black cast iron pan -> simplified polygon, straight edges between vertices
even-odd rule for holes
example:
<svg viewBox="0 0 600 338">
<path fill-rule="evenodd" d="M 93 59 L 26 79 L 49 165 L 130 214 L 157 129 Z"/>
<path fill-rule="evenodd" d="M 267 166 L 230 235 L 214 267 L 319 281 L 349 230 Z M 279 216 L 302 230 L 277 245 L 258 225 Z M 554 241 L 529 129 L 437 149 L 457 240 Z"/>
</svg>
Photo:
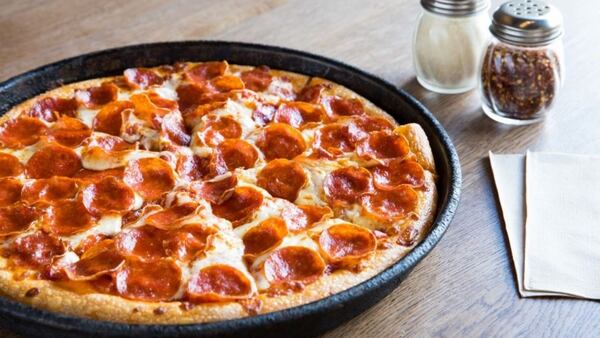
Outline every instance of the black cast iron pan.
<svg viewBox="0 0 600 338">
<path fill-rule="evenodd" d="M 461 184 L 460 166 L 457 154 L 447 133 L 430 112 L 412 96 L 381 79 L 355 68 L 330 59 L 303 52 L 283 48 L 243 43 L 215 41 L 184 41 L 138 45 L 107 50 L 75 57 L 44 66 L 15 77 L 0 84 L 0 115 L 5 113 L 13 106 L 29 98 L 61 85 L 97 77 L 116 75 L 128 67 L 154 66 L 184 61 L 226 60 L 233 64 L 256 65 L 267 65 L 273 68 L 326 78 L 354 90 L 390 114 L 400 123 L 416 122 L 422 126 L 430 141 L 439 174 L 439 205 L 435 222 L 426 238 L 406 256 L 392 266 L 369 280 L 340 293 L 306 305 L 262 315 L 240 319 L 210 323 L 186 325 L 133 325 L 78 318 L 32 308 L 0 296 L 0 323 L 4 328 L 24 335 L 77 337 L 86 336 L 133 336 L 138 338 L 161 336 L 195 337 L 204 336 L 212 337 L 235 336 L 239 337 L 266 336 L 304 337 L 316 335 L 347 321 L 373 305 L 399 285 L 417 263 L 430 252 L 445 232 L 456 210 L 459 200 Z"/>
</svg>

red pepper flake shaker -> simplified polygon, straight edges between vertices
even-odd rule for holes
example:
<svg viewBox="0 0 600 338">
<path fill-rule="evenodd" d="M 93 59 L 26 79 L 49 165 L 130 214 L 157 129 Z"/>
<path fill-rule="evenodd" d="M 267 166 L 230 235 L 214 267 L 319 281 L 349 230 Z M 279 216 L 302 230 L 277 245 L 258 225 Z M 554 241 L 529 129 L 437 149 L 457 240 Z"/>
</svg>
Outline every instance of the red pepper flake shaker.
<svg viewBox="0 0 600 338">
<path fill-rule="evenodd" d="M 486 115 L 501 123 L 520 125 L 542 121 L 546 116 L 555 102 L 562 83 L 564 70 L 562 37 L 563 33 L 562 16 L 557 8 L 542 1 L 534 0 L 515 0 L 504 3 L 494 13 L 490 30 L 493 36 L 484 52 L 481 65 L 480 88 L 482 96 L 482 107 Z"/>
</svg>

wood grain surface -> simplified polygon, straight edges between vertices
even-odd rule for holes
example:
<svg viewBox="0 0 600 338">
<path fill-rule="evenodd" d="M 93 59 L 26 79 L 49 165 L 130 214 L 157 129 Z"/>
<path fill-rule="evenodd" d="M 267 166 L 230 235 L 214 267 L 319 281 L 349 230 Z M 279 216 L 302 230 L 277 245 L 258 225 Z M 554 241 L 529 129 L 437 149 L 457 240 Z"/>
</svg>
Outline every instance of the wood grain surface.
<svg viewBox="0 0 600 338">
<path fill-rule="evenodd" d="M 0 15 L 0 82 L 27 70 L 64 58 L 110 47 L 147 42 L 192 39 L 217 39 L 256 42 L 295 48 L 335 58 L 376 74 L 403 88 L 424 102 L 448 130 L 458 150 L 464 175 L 463 195 L 458 212 L 443 240 L 398 289 L 365 313 L 325 335 L 329 337 L 468 336 L 568 336 L 588 337 L 600 335 L 600 303 L 591 301 L 549 298 L 537 299 L 520 299 L 517 293 L 505 235 L 491 176 L 487 152 L 521 153 L 528 149 L 582 153 L 600 153 L 600 1 L 574 0 L 554 0 L 565 16 L 566 83 L 553 114 L 545 123 L 527 127 L 508 127 L 497 124 L 483 116 L 477 91 L 459 95 L 440 95 L 425 91 L 416 83 L 411 61 L 411 41 L 413 28 L 420 9 L 418 0 L 395 0 L 361 1 L 356 0 L 318 1 L 297 0 L 157 1 L 88 0 L 70 1 L 2 0 Z M 8 328 L 0 329 L 0 336 L 15 336 Z"/>
</svg>

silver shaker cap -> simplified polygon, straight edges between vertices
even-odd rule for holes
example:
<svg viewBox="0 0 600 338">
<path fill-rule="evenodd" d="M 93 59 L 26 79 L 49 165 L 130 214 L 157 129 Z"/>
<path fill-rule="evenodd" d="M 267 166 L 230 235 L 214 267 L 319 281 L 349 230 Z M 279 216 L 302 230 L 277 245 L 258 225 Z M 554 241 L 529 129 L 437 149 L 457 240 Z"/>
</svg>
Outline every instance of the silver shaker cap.
<svg viewBox="0 0 600 338">
<path fill-rule="evenodd" d="M 491 33 L 500 40 L 509 43 L 527 46 L 540 46 L 548 44 L 562 36 L 563 32 L 563 20 L 562 15 L 557 8 L 543 1 L 537 0 L 513 0 L 507 2 L 502 5 L 494 12 L 490 29 Z"/>
<path fill-rule="evenodd" d="M 430 12 L 447 16 L 467 16 L 487 9 L 490 4 L 490 0 L 421 0 L 421 6 Z"/>
</svg>

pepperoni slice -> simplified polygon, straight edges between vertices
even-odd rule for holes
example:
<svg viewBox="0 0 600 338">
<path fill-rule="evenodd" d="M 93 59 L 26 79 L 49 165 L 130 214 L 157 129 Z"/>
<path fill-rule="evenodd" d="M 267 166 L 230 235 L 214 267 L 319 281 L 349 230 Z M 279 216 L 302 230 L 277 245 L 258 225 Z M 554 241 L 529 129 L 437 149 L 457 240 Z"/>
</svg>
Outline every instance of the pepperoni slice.
<svg viewBox="0 0 600 338">
<path fill-rule="evenodd" d="M 122 123 L 123 123 L 122 112 L 127 109 L 133 109 L 134 105 L 128 101 L 116 101 L 108 104 L 101 109 L 95 117 L 93 123 L 93 129 L 97 131 L 102 132 L 113 135 L 118 136 L 120 135 Z"/>
<path fill-rule="evenodd" d="M 306 148 L 306 143 L 301 133 L 289 125 L 280 123 L 273 123 L 264 128 L 263 132 L 259 137 L 256 143 L 263 153 L 268 161 L 279 158 L 291 159 L 303 153 Z"/>
<path fill-rule="evenodd" d="M 78 255 L 81 257 L 84 253 L 102 241 L 108 239 L 107 235 L 101 234 L 92 234 L 87 236 L 82 240 L 81 240 L 77 246 L 73 251 Z"/>
<path fill-rule="evenodd" d="M 299 192 L 306 184 L 308 179 L 302 167 L 296 162 L 284 159 L 278 159 L 270 162 L 257 174 L 257 184 L 269 192 L 274 197 L 282 198 L 292 202 L 294 202 L 298 196 Z"/>
<path fill-rule="evenodd" d="M 226 103 L 219 101 L 216 102 L 212 102 L 195 106 L 195 108 L 188 110 L 185 114 L 183 118 L 186 126 L 192 129 L 203 120 L 201 118 L 213 111 L 224 107 Z"/>
<path fill-rule="evenodd" d="M 210 160 L 209 158 L 201 157 L 194 155 L 184 155 L 179 157 L 176 166 L 176 171 L 179 176 L 184 179 L 191 181 L 195 181 L 201 179 L 209 173 L 209 168 L 208 168 Z"/>
<path fill-rule="evenodd" d="M 114 84 L 109 82 L 105 82 L 98 86 L 92 87 L 85 89 L 79 89 L 75 90 L 75 98 L 78 103 L 88 108 L 97 108 L 104 105 L 109 103 L 117 99 L 118 91 L 118 87 Z"/>
<path fill-rule="evenodd" d="M 133 256 L 147 261 L 156 260 L 166 257 L 167 254 L 163 246 L 163 241 L 167 232 L 156 228 L 147 226 L 143 226 L 141 227 L 128 230 L 130 231 L 121 232 L 117 235 L 115 244 L 120 253 L 127 256 Z"/>
<path fill-rule="evenodd" d="M 319 105 L 302 102 L 288 102 L 280 105 L 274 117 L 275 122 L 287 123 L 294 127 L 298 128 L 306 123 L 323 121 L 326 114 L 322 107 Z"/>
<path fill-rule="evenodd" d="M 346 167 L 332 171 L 332 172 L 327 175 L 324 181 L 323 187 L 325 195 L 330 203 L 334 205 L 341 204 L 351 204 L 357 202 L 362 194 L 368 192 L 371 188 L 371 176 L 369 171 L 361 167 Z"/>
<path fill-rule="evenodd" d="M 145 68 L 129 68 L 124 71 L 124 76 L 127 83 L 131 86 L 135 88 L 145 89 L 146 88 L 153 85 L 159 85 L 163 83 L 165 79 L 152 70 Z"/>
<path fill-rule="evenodd" d="M 197 202 L 189 202 L 183 204 L 171 207 L 158 212 L 151 215 L 146 219 L 146 224 L 151 225 L 159 229 L 168 230 L 173 228 L 178 227 L 180 221 L 184 219 L 189 216 L 195 212 L 198 206 Z"/>
<path fill-rule="evenodd" d="M 204 87 L 193 84 L 184 84 L 177 87 L 176 91 L 178 96 L 178 105 L 182 113 L 185 115 L 192 110 L 201 103 L 202 95 L 207 91 Z"/>
<path fill-rule="evenodd" d="M 41 136 L 46 134 L 47 128 L 43 122 L 35 118 L 24 116 L 20 116 L 9 120 L 0 125 L 0 142 L 5 146 L 11 148 L 19 148 L 37 143 Z"/>
<path fill-rule="evenodd" d="M 72 280 L 90 280 L 95 279 L 104 274 L 116 271 L 124 262 L 124 258 L 115 248 L 115 242 L 111 238 L 97 243 L 84 252 L 80 260 L 65 267 L 65 271 L 68 277 Z"/>
<path fill-rule="evenodd" d="M 144 158 L 129 162 L 124 173 L 124 181 L 146 200 L 156 200 L 160 198 L 162 194 L 172 189 L 175 185 L 175 177 L 173 171 L 167 162 L 158 158 Z"/>
<path fill-rule="evenodd" d="M 103 214 L 116 212 L 117 213 L 124 213 L 132 208 L 135 200 L 135 198 L 133 190 L 119 180 L 113 177 L 106 177 L 99 181 L 88 185 L 82 192 L 83 199 L 83 203 L 86 208 L 91 214 L 99 216 Z"/>
<path fill-rule="evenodd" d="M 324 84 L 317 84 L 304 87 L 298 97 L 298 101 L 313 103 L 318 103 L 321 99 L 321 95 L 325 89 L 328 89 L 332 86 Z"/>
<path fill-rule="evenodd" d="M 156 129 L 161 129 L 162 120 L 165 115 L 169 114 L 170 110 L 168 109 L 162 108 L 153 103 L 150 99 L 147 94 L 136 94 L 129 97 L 134 106 L 134 114 L 139 118 L 144 121 L 145 121 Z"/>
<path fill-rule="evenodd" d="M 284 209 L 281 216 L 287 221 L 289 230 L 293 232 L 299 232 L 313 227 L 315 223 L 319 222 L 329 217 L 333 216 L 333 212 L 328 206 L 306 205 L 293 205 L 295 206 Z"/>
<path fill-rule="evenodd" d="M 272 76 L 270 73 L 270 68 L 266 66 L 258 66 L 249 71 L 245 71 L 241 73 L 241 78 L 244 83 L 246 88 L 255 91 L 262 91 L 266 90 L 269 86 L 272 80 Z"/>
<path fill-rule="evenodd" d="M 161 126 L 163 135 L 168 139 L 175 143 L 175 144 L 185 146 L 189 144 L 191 140 L 191 136 L 187 132 L 183 123 L 183 121 L 179 113 L 170 113 L 163 118 Z"/>
<path fill-rule="evenodd" d="M 352 260 L 358 259 L 364 257 L 376 249 L 376 239 L 372 232 L 364 228 L 350 224 L 338 224 L 330 227 L 323 231 L 319 238 L 319 244 L 321 248 L 326 254 L 329 259 L 333 261 Z"/>
<path fill-rule="evenodd" d="M 74 198 L 78 191 L 78 187 L 77 183 L 74 179 L 56 176 L 49 179 L 43 179 L 27 182 L 23 187 L 21 194 L 21 198 L 24 202 L 32 204 L 38 202 L 45 202 L 51 204 L 61 200 Z"/>
<path fill-rule="evenodd" d="M 23 166 L 20 162 L 15 156 L 5 153 L 0 153 L 0 177 L 5 177 L 16 176 L 20 175 L 23 171 Z"/>
<path fill-rule="evenodd" d="M 202 198 L 214 204 L 220 204 L 224 201 L 229 198 L 233 188 L 237 185 L 237 177 L 234 175 L 230 175 L 226 176 L 222 176 L 208 181 L 204 181 L 199 184 L 195 184 L 192 188 L 195 192 L 197 196 Z"/>
<path fill-rule="evenodd" d="M 279 244 L 287 234 L 287 230 L 286 223 L 280 218 L 273 217 L 265 220 L 256 226 L 248 230 L 243 237 L 243 242 L 245 246 L 244 254 L 257 255 L 263 253 Z"/>
<path fill-rule="evenodd" d="M 238 298 L 246 298 L 252 291 L 251 282 L 242 272 L 230 266 L 221 264 L 216 264 L 201 269 L 197 275 L 193 276 L 188 285 L 187 290 L 186 298 L 195 303 L 214 302 Z"/>
<path fill-rule="evenodd" d="M 358 156 L 369 159 L 370 158 L 380 159 L 399 158 L 404 157 L 409 153 L 410 149 L 408 143 L 404 137 L 400 135 L 396 135 L 390 132 L 384 131 L 379 132 L 372 132 L 364 139 L 358 143 L 356 150 Z"/>
<path fill-rule="evenodd" d="M 393 127 L 392 123 L 385 118 L 365 115 L 359 116 L 354 116 L 348 126 L 349 133 L 353 142 L 357 142 L 367 137 L 370 132 L 379 131 L 392 131 Z"/>
<path fill-rule="evenodd" d="M 263 199 L 263 195 L 255 189 L 248 187 L 236 187 L 227 200 L 220 204 L 212 204 L 212 211 L 217 216 L 231 221 L 234 226 L 239 225 L 252 216 L 257 209 L 262 205 Z"/>
<path fill-rule="evenodd" d="M 135 260 L 128 260 L 118 271 L 115 277 L 116 292 L 123 297 L 136 300 L 155 301 L 165 301 L 171 299 L 177 292 L 181 283 L 181 270 L 174 261 L 167 259 L 156 261 L 146 262 Z"/>
<path fill-rule="evenodd" d="M 329 106 L 331 111 L 334 115 L 343 116 L 360 115 L 364 113 L 364 108 L 362 103 L 359 99 L 355 98 L 343 98 L 338 96 L 334 96 L 329 99 Z"/>
<path fill-rule="evenodd" d="M 75 147 L 82 143 L 84 139 L 88 138 L 92 132 L 87 126 L 78 119 L 66 116 L 61 116 L 50 128 L 48 134 L 50 139 L 68 147 Z"/>
<path fill-rule="evenodd" d="M 181 228 L 173 231 L 171 231 L 164 243 L 165 251 L 170 256 L 183 261 L 188 261 L 194 258 L 196 255 L 204 250 L 206 246 L 208 236 L 209 236 L 217 232 L 214 228 L 203 226 L 199 224 L 188 224 Z"/>
<path fill-rule="evenodd" d="M 262 104 L 258 103 L 252 114 L 253 120 L 260 126 L 264 126 L 271 122 L 273 119 L 277 110 L 276 107 L 270 104 Z"/>
<path fill-rule="evenodd" d="M 68 99 L 53 97 L 46 97 L 35 103 L 32 107 L 27 113 L 30 117 L 39 118 L 49 122 L 55 121 L 58 117 L 63 115 L 74 116 L 77 109 L 77 103 L 75 99 Z"/>
<path fill-rule="evenodd" d="M 157 106 L 157 107 L 166 109 L 172 111 L 178 109 L 178 105 L 177 101 L 165 98 L 154 92 L 148 92 L 146 94 L 152 103 Z"/>
<path fill-rule="evenodd" d="M 85 182 L 97 182 L 107 177 L 113 177 L 123 181 L 124 172 L 124 168 L 114 168 L 116 169 L 99 170 L 101 171 L 82 169 L 76 173 L 75 178 Z"/>
<path fill-rule="evenodd" d="M 370 169 L 373 175 L 374 182 L 377 187 L 384 188 L 392 188 L 402 184 L 408 184 L 414 187 L 421 187 L 424 183 L 424 170 L 418 162 L 412 160 L 392 159 L 386 163 L 378 165 Z"/>
<path fill-rule="evenodd" d="M 26 165 L 26 175 L 30 178 L 49 178 L 55 176 L 60 176 L 71 177 L 77 173 L 82 167 L 81 160 L 75 151 L 69 148 L 59 145 L 51 144 L 45 146 L 32 155 Z"/>
<path fill-rule="evenodd" d="M 218 62 L 206 62 L 196 65 L 189 69 L 185 71 L 185 74 L 188 79 L 193 82 L 202 84 L 209 80 L 222 75 L 227 71 L 228 65 L 225 61 Z"/>
<path fill-rule="evenodd" d="M 242 133 L 242 127 L 235 119 L 229 116 L 212 115 L 207 120 L 202 132 L 202 138 L 205 144 L 212 147 L 216 146 L 226 139 L 236 139 L 241 137 Z"/>
<path fill-rule="evenodd" d="M 18 233 L 26 229 L 37 218 L 37 214 L 34 208 L 21 203 L 17 203 L 10 206 L 0 207 L 0 236 L 5 236 Z"/>
<path fill-rule="evenodd" d="M 53 234 L 61 236 L 69 236 L 86 230 L 93 225 L 94 219 L 88 212 L 82 202 L 78 199 L 74 200 L 61 200 L 56 202 L 48 208 L 42 218 L 44 229 Z"/>
<path fill-rule="evenodd" d="M 367 194 L 362 197 L 361 203 L 367 212 L 384 219 L 395 218 L 402 218 L 407 216 L 416 210 L 419 200 L 418 195 L 412 187 L 405 185 L 401 185 L 391 190 L 380 190 L 374 193 Z"/>
<path fill-rule="evenodd" d="M 256 149 L 252 145 L 245 141 L 238 139 L 228 139 L 220 143 L 215 149 L 216 156 L 214 165 L 217 175 L 221 175 L 234 170 L 237 168 L 241 168 L 246 169 L 254 167 L 255 164 L 258 158 L 258 154 Z"/>
<path fill-rule="evenodd" d="M 215 89 L 220 92 L 228 92 L 234 90 L 239 90 L 244 89 L 244 84 L 241 79 L 235 76 L 223 75 L 218 77 L 214 78 L 210 81 L 211 87 Z"/>
<path fill-rule="evenodd" d="M 330 157 L 336 157 L 348 152 L 354 151 L 355 146 L 351 139 L 347 126 L 336 123 L 328 124 L 317 130 L 315 137 L 314 146 L 317 149 L 325 152 L 324 154 Z"/>
<path fill-rule="evenodd" d="M 323 274 L 325 269 L 325 263 L 318 253 L 308 248 L 299 246 L 287 246 L 279 249 L 272 253 L 264 263 L 264 272 L 266 277 L 271 283 L 290 282 L 311 282 L 315 280 Z"/>
<path fill-rule="evenodd" d="M 63 254 L 65 250 L 62 242 L 54 236 L 39 231 L 28 235 L 17 238 L 11 243 L 8 249 L 10 259 L 15 265 L 23 267 L 24 266 L 30 267 L 35 269 L 48 268 L 52 262 L 53 257 Z"/>
<path fill-rule="evenodd" d="M 12 178 L 0 178 L 0 207 L 8 206 L 20 200 L 21 196 L 22 185 L 20 181 L 16 179 Z"/>
</svg>

